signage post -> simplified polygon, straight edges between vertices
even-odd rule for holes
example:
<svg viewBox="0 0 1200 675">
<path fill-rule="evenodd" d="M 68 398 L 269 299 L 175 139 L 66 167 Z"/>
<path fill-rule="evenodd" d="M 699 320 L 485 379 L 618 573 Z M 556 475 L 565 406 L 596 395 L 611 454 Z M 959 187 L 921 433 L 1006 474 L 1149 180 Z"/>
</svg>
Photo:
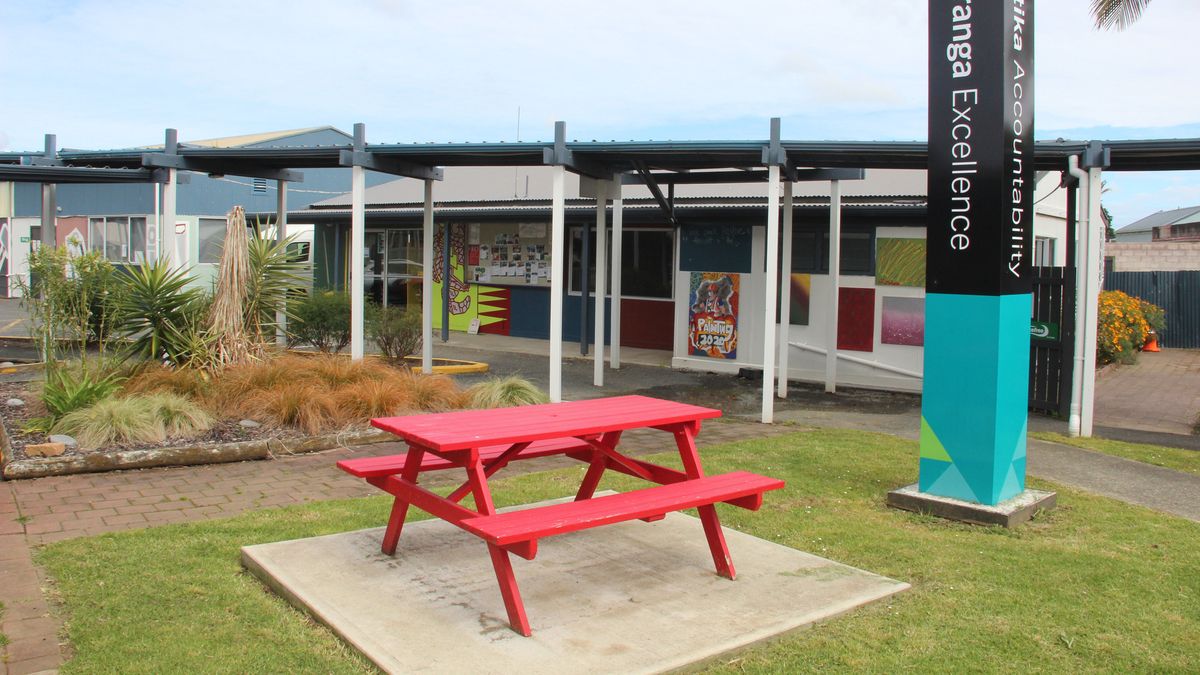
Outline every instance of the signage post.
<svg viewBox="0 0 1200 675">
<path fill-rule="evenodd" d="M 992 507 L 1024 494 L 1032 294 L 1031 271 L 1035 186 L 1034 145 L 1033 0 L 929 0 L 928 244 L 924 372 L 918 484 L 889 494 L 889 504 L 909 509 L 895 494 L 906 490 L 917 498 L 942 498 Z M 953 510 L 942 515 L 963 518 Z"/>
</svg>

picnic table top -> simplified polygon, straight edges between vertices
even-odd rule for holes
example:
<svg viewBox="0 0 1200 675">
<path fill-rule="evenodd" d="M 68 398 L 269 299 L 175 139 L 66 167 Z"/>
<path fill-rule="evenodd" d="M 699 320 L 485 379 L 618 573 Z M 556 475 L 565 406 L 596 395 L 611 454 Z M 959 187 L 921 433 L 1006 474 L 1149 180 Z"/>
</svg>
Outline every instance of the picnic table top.
<svg viewBox="0 0 1200 675">
<path fill-rule="evenodd" d="M 487 446 L 594 434 L 634 428 L 661 426 L 700 421 L 721 416 L 721 410 L 636 395 L 577 401 L 482 410 L 469 410 L 397 417 L 377 418 L 370 421 L 373 426 L 395 434 L 408 441 L 436 451 L 454 451 Z"/>
</svg>

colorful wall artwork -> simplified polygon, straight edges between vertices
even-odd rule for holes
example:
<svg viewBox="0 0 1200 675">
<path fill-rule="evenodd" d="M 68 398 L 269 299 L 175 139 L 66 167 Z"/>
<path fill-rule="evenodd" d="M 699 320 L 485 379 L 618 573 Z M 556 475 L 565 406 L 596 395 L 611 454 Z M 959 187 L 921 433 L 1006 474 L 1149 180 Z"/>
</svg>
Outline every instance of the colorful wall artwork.
<svg viewBox="0 0 1200 675">
<path fill-rule="evenodd" d="M 881 333 L 881 343 L 886 344 L 913 346 L 924 346 L 925 311 L 923 298 L 895 297 L 883 297 L 882 302 Z"/>
<path fill-rule="evenodd" d="M 918 238 L 878 238 L 877 243 L 876 285 L 887 286 L 924 287 L 926 268 L 926 240 Z"/>
<path fill-rule="evenodd" d="M 469 255 L 466 225 L 459 224 L 450 226 L 451 236 L 449 326 L 451 330 L 467 331 L 474 319 L 480 319 L 479 331 L 485 333 L 508 334 L 510 314 L 510 291 L 506 289 L 467 283 L 465 272 Z M 434 327 L 441 329 L 442 299 L 444 276 L 444 227 L 436 229 L 434 243 L 435 258 L 432 273 L 434 283 L 432 297 Z"/>
<path fill-rule="evenodd" d="M 837 349 L 842 350 L 872 352 L 873 348 L 875 290 L 870 288 L 840 288 L 839 293 Z"/>
<path fill-rule="evenodd" d="M 790 297 L 789 324 L 794 325 L 808 325 L 811 294 L 811 275 L 806 273 L 790 274 Z"/>
<path fill-rule="evenodd" d="M 740 277 L 737 273 L 692 272 L 690 282 L 689 336 L 689 355 L 725 359 L 735 359 L 737 346 L 737 327 Z"/>
</svg>

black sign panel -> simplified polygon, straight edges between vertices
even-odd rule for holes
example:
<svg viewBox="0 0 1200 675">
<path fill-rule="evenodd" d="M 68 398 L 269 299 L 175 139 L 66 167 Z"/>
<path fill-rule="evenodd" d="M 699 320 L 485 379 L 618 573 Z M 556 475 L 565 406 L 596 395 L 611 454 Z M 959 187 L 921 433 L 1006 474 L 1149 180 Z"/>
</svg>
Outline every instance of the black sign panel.
<svg viewBox="0 0 1200 675">
<path fill-rule="evenodd" d="M 929 128 L 927 292 L 939 293 L 989 295 L 1029 293 L 1033 235 L 1034 155 L 1033 0 L 929 0 Z"/>
</svg>

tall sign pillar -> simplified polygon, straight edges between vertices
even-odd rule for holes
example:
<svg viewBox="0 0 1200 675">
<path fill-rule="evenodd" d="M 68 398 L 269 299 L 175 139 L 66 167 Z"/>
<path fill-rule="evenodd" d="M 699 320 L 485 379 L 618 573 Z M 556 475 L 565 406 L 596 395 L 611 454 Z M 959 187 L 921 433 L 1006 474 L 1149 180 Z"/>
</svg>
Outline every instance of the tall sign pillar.
<svg viewBox="0 0 1200 675">
<path fill-rule="evenodd" d="M 918 495 L 993 507 L 1025 492 L 1029 356 L 1032 301 L 1031 268 L 1035 190 L 1034 141 L 1034 0 L 929 0 L 928 243 L 924 367 Z"/>
</svg>

